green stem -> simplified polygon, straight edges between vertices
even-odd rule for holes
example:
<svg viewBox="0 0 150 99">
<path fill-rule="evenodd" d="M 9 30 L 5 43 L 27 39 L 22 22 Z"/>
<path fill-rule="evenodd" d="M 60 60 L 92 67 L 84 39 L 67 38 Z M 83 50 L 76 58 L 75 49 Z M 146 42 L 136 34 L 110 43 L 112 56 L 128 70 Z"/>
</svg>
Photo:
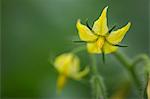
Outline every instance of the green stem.
<svg viewBox="0 0 150 99">
<path fill-rule="evenodd" d="M 106 94 L 106 90 L 102 77 L 99 75 L 93 75 L 91 79 L 91 84 L 93 96 L 93 99 L 107 99 Z"/>
<path fill-rule="evenodd" d="M 134 65 L 132 66 L 135 66 L 141 62 L 145 62 L 145 64 L 150 64 L 150 60 L 148 56 L 146 54 L 142 54 L 138 56 L 134 59 L 132 64 Z"/>
<path fill-rule="evenodd" d="M 86 49 L 86 47 L 84 46 L 80 46 L 75 48 L 71 51 L 71 52 L 75 54 Z"/>
<path fill-rule="evenodd" d="M 140 54 L 142 55 L 138 55 L 133 61 L 132 65 L 132 69 L 136 68 L 134 67 L 136 66 L 140 63 L 146 64 L 144 65 L 145 77 L 146 82 L 143 87 L 142 92 L 143 95 L 141 96 L 146 97 L 144 99 L 148 97 L 147 92 L 147 86 L 149 78 L 148 79 L 150 72 L 150 58 L 145 54 Z"/>
<path fill-rule="evenodd" d="M 106 90 L 105 85 L 103 81 L 103 79 L 98 72 L 97 65 L 96 55 L 90 55 L 92 62 L 92 67 L 91 65 L 93 75 L 92 76 L 91 80 L 91 84 L 93 95 L 93 99 L 107 99 L 106 94 Z"/>
<path fill-rule="evenodd" d="M 131 81 L 132 79 L 134 83 L 135 82 L 137 89 L 143 90 L 139 93 L 142 95 L 140 96 L 143 97 L 142 99 L 144 99 L 144 97 L 148 97 L 146 95 L 146 87 L 143 89 L 141 80 L 138 78 L 138 76 L 135 71 L 135 66 L 136 66 L 140 63 L 146 64 L 145 65 L 144 67 L 145 75 L 149 74 L 148 75 L 150 74 L 150 59 L 146 54 L 142 54 L 136 57 L 132 62 L 132 64 L 128 57 L 123 54 L 123 53 L 119 51 L 117 52 L 113 55 L 117 58 L 116 59 L 120 61 L 120 63 L 122 63 L 128 72 L 131 78 Z"/>
<path fill-rule="evenodd" d="M 92 62 L 92 72 L 93 74 L 91 79 L 91 83 L 93 95 L 94 97 L 92 98 L 97 99 L 107 99 L 106 96 L 105 86 L 102 78 L 99 74 L 98 72 L 97 65 L 96 55 L 90 55 Z M 86 47 L 84 46 L 80 46 L 76 48 L 71 51 L 71 52 L 75 54 L 81 51 L 85 50 Z"/>
<path fill-rule="evenodd" d="M 126 69 L 131 78 L 132 81 L 133 79 L 133 83 L 134 81 L 138 90 L 140 85 L 141 87 L 141 82 L 138 78 L 134 70 L 135 69 L 131 69 L 132 65 L 132 64 L 128 57 L 126 56 L 124 55 L 126 54 L 121 53 L 123 52 L 117 51 L 118 52 L 114 53 L 114 55 L 118 61 L 120 61 L 121 64 L 124 65 L 124 66 Z"/>
<path fill-rule="evenodd" d="M 125 68 L 129 69 L 131 66 L 131 62 L 127 56 L 121 52 L 119 51 L 118 51 L 114 53 L 114 55 L 116 58 L 117 59 L 121 62 L 119 63 L 123 63 L 121 64 L 127 67 Z"/>
<path fill-rule="evenodd" d="M 92 66 L 91 66 L 93 74 L 95 75 L 99 75 L 98 74 L 97 64 L 96 55 L 90 55 L 92 63 Z"/>
</svg>

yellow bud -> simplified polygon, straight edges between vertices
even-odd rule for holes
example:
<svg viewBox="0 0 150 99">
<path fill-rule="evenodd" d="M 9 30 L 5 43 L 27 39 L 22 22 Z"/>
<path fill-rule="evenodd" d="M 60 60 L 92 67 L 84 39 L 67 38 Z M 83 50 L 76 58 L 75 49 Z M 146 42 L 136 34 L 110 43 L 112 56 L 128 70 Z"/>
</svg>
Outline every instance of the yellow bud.
<svg viewBox="0 0 150 99">
<path fill-rule="evenodd" d="M 54 66 L 58 72 L 59 74 L 59 76 L 57 82 L 57 89 L 59 93 L 61 92 L 63 88 L 66 83 L 67 77 L 70 78 L 74 79 L 75 80 L 79 80 L 83 77 L 88 74 L 89 70 L 88 66 L 87 68 L 86 68 L 82 71 L 80 71 L 80 65 L 79 58 L 75 55 L 72 53 L 66 53 L 62 54 L 57 57 L 56 58 L 54 62 Z"/>
</svg>

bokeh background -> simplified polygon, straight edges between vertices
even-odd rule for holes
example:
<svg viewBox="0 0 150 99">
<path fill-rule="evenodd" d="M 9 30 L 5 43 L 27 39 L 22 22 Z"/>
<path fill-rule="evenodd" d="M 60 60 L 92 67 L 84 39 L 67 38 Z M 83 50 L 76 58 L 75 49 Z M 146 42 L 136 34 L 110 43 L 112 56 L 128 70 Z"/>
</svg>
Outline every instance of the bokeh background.
<svg viewBox="0 0 150 99">
<path fill-rule="evenodd" d="M 133 22 L 130 30 L 122 43 L 128 45 L 128 48 L 121 48 L 121 50 L 125 52 L 131 58 L 141 53 L 148 53 L 148 42 L 149 38 L 148 23 L 148 6 L 149 0 L 2 0 L 1 4 L 2 6 L 2 15 L 1 13 L 2 21 L 2 32 L 1 36 L 2 46 L 2 54 L 1 81 L 1 93 L 2 99 L 21 99 L 25 98 L 54 99 L 91 99 L 91 89 L 87 86 L 82 83 L 73 80 L 69 80 L 62 93 L 60 96 L 57 96 L 56 91 L 56 81 L 58 74 L 51 64 L 49 62 L 50 57 L 53 57 L 64 52 L 68 51 L 81 44 L 76 44 L 72 43 L 72 38 L 77 38 L 77 33 L 75 25 L 78 18 L 82 19 L 83 24 L 88 17 L 90 25 L 98 18 L 103 8 L 108 5 L 109 7 L 108 12 L 108 16 L 109 28 L 116 24 L 119 28 L 124 25 L 129 21 Z M 102 56 L 98 56 L 99 64 L 99 70 L 104 79 L 107 86 L 108 94 L 110 97 L 117 86 L 124 80 L 126 80 L 126 74 L 124 70 L 120 64 L 116 60 L 112 55 L 107 55 L 107 60 L 106 64 L 102 64 L 101 57 Z M 86 56 L 86 52 L 82 52 L 78 54 L 81 56 L 82 64 L 83 69 L 88 62 L 88 58 Z M 131 99 L 136 99 L 137 95 L 133 89 L 130 96 Z"/>
</svg>

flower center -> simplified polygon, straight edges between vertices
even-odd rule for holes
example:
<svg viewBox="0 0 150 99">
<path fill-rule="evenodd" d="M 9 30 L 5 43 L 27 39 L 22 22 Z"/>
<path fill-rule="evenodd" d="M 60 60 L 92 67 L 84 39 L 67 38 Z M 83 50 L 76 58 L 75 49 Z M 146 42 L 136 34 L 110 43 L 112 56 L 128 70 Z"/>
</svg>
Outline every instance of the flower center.
<svg viewBox="0 0 150 99">
<path fill-rule="evenodd" d="M 100 49 L 104 46 L 105 41 L 105 37 L 101 36 L 99 36 L 96 42 L 96 46 Z"/>
</svg>

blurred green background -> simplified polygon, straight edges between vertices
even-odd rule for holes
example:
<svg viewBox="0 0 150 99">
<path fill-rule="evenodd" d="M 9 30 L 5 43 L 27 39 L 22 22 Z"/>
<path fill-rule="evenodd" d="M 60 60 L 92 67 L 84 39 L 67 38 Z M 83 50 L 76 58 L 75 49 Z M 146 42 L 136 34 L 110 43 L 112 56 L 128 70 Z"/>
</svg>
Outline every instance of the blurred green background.
<svg viewBox="0 0 150 99">
<path fill-rule="evenodd" d="M 57 99 L 91 99 L 91 89 L 83 84 L 77 81 L 69 80 L 62 93 L 60 96 L 57 96 L 56 91 L 56 81 L 58 73 L 49 62 L 49 58 L 64 52 L 69 51 L 80 44 L 75 44 L 71 41 L 73 37 L 77 36 L 76 25 L 75 27 L 76 21 L 80 18 L 84 23 L 86 18 L 88 18 L 91 25 L 99 16 L 103 8 L 108 5 L 109 6 L 108 13 L 108 20 L 109 28 L 116 24 L 119 28 L 124 25 L 129 21 L 133 22 L 130 30 L 122 43 L 128 45 L 128 48 L 121 48 L 128 56 L 132 57 L 138 54 L 143 53 L 148 53 L 148 17 L 148 0 L 2 0 L 1 4 L 2 6 L 2 47 L 2 61 L 1 74 L 1 91 L 2 99 L 8 99 L 15 98 L 20 99 L 24 98 Z M 102 64 L 101 58 L 102 57 L 98 56 L 99 63 L 99 70 L 105 81 L 107 86 L 108 93 L 109 97 L 115 89 L 120 83 L 122 81 L 126 79 L 126 74 L 121 66 L 112 55 L 107 55 L 107 60 L 106 65 Z M 85 52 L 78 54 L 81 56 L 83 68 L 88 63 Z M 132 91 L 130 97 L 132 99 L 137 99 L 136 96 L 135 91 Z"/>
</svg>

